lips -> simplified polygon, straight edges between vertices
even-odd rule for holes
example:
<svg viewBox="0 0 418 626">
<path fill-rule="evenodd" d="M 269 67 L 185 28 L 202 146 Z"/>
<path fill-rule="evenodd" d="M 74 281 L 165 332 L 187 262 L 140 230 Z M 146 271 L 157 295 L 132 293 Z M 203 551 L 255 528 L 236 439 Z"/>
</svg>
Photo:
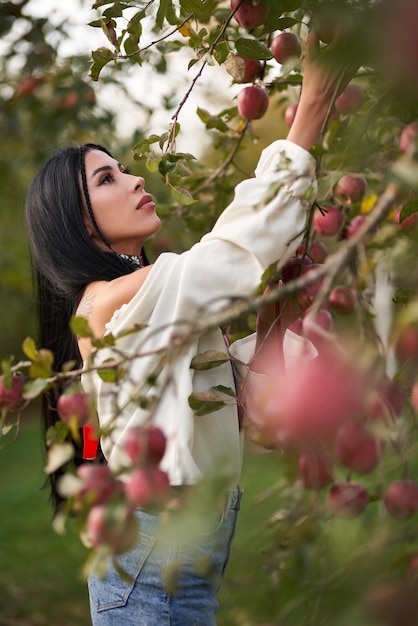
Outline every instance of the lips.
<svg viewBox="0 0 418 626">
<path fill-rule="evenodd" d="M 151 195 L 149 194 L 144 194 L 137 206 L 136 209 L 138 210 L 146 208 L 154 208 L 155 204 Z"/>
</svg>

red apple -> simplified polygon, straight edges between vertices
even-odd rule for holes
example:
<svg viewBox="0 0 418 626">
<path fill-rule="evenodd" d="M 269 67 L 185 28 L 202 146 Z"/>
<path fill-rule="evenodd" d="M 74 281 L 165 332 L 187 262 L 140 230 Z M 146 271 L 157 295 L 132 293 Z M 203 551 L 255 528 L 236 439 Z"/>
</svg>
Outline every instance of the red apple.
<svg viewBox="0 0 418 626">
<path fill-rule="evenodd" d="M 409 153 L 415 149 L 417 144 L 418 126 L 418 122 L 413 122 L 404 127 L 399 138 L 399 147 L 401 151 L 405 153 Z"/>
<path fill-rule="evenodd" d="M 299 58 L 301 54 L 301 43 L 299 38 L 296 34 L 289 32 L 282 32 L 273 38 L 270 48 L 274 58 L 278 63 L 283 64 L 291 58 Z"/>
<path fill-rule="evenodd" d="M 67 424 L 74 422 L 76 423 L 78 427 L 82 427 L 88 423 L 90 419 L 90 400 L 88 394 L 81 392 L 76 392 L 70 395 L 63 394 L 58 398 L 57 409 L 60 419 Z"/>
<path fill-rule="evenodd" d="M 322 441 L 330 442 L 340 426 L 348 420 L 364 413 L 370 385 L 370 376 L 360 368 L 357 362 L 348 361 L 330 345 L 323 349 L 315 359 L 307 358 L 304 354 L 294 359 L 285 372 L 282 371 L 282 364 L 274 344 L 267 345 L 263 358 L 258 362 L 259 372 L 265 374 L 262 379 L 257 380 L 257 389 L 251 389 L 248 395 L 248 414 L 256 416 L 256 423 L 267 430 L 276 434 L 278 442 L 285 447 L 312 447 L 312 442 Z"/>
<path fill-rule="evenodd" d="M 418 553 L 417 553 L 410 558 L 408 565 L 406 574 L 407 576 L 407 580 L 412 582 L 416 582 L 418 577 Z"/>
<path fill-rule="evenodd" d="M 312 243 L 309 249 L 309 255 L 315 263 L 323 263 L 328 255 L 328 249 L 325 243 L 316 239 Z"/>
<path fill-rule="evenodd" d="M 234 14 L 234 18 L 240 25 L 248 30 L 251 30 L 265 23 L 269 12 L 269 7 L 261 1 L 257 2 L 252 0 L 241 0 L 231 0 L 231 10 L 235 10 L 238 5 L 241 4 Z"/>
<path fill-rule="evenodd" d="M 12 374 L 10 387 L 6 387 L 3 374 L 0 377 L 0 406 L 12 412 L 18 412 L 24 409 L 30 401 L 23 397 L 23 389 L 28 379 L 18 371 Z"/>
<path fill-rule="evenodd" d="M 143 463 L 145 456 L 146 447 L 145 434 L 145 428 L 141 426 L 130 427 L 124 440 L 124 448 L 130 459 L 134 464 L 139 464 Z"/>
<path fill-rule="evenodd" d="M 348 239 L 352 238 L 363 226 L 367 219 L 365 215 L 360 214 L 356 216 L 348 223 L 346 231 L 346 235 Z M 377 227 L 367 234 L 363 239 L 363 243 L 366 245 L 372 240 L 374 235 L 377 233 Z"/>
<path fill-rule="evenodd" d="M 381 56 L 380 62 L 385 73 L 385 79 L 390 78 L 395 85 L 399 85 L 410 93 L 417 89 L 418 67 L 418 42 L 417 38 L 418 12 L 418 5 L 416 0 L 384 0 L 380 3 L 380 18 L 377 24 L 378 40 Z"/>
<path fill-rule="evenodd" d="M 365 94 L 363 88 L 358 83 L 352 82 L 347 85 L 347 86 L 343 92 L 338 96 L 335 102 L 335 108 L 338 113 L 343 114 L 352 114 L 360 108 L 365 99 Z"/>
<path fill-rule="evenodd" d="M 317 207 L 314 212 L 313 219 L 313 226 L 316 232 L 321 235 L 327 237 L 334 236 L 340 231 L 345 219 L 344 213 L 339 206 L 330 206 L 328 207 Z"/>
<path fill-rule="evenodd" d="M 396 356 L 403 361 L 411 361 L 414 363 L 418 363 L 418 327 L 412 326 L 407 326 L 401 330 L 397 339 L 395 347 Z"/>
<path fill-rule="evenodd" d="M 298 103 L 292 103 L 294 104 L 289 104 L 286 108 L 284 114 L 284 119 L 286 124 L 288 128 L 292 128 L 291 127 L 295 118 L 298 107 Z"/>
<path fill-rule="evenodd" d="M 347 519 L 358 517 L 366 508 L 369 502 L 369 495 L 365 486 L 361 483 L 354 481 L 349 481 L 345 482 L 340 482 L 336 483 L 332 486 L 327 494 L 327 504 L 332 513 L 336 516 Z"/>
<path fill-rule="evenodd" d="M 355 309 L 357 305 L 357 296 L 355 290 L 348 286 L 344 285 L 336 285 L 331 291 L 329 295 L 328 301 L 332 309 L 333 309 L 343 314 L 347 314 L 352 313 Z"/>
<path fill-rule="evenodd" d="M 348 204 L 359 202 L 365 196 L 367 189 L 367 183 L 365 178 L 361 176 L 353 174 L 346 174 L 338 182 L 336 188 L 336 193 L 344 199 Z"/>
<path fill-rule="evenodd" d="M 283 282 L 288 282 L 297 278 L 301 275 L 303 268 L 307 266 L 312 264 L 312 260 L 309 255 L 303 254 L 297 254 L 284 264 L 281 270 L 281 274 Z"/>
<path fill-rule="evenodd" d="M 333 465 L 331 457 L 325 451 L 315 450 L 305 450 L 300 453 L 298 460 L 298 474 L 303 484 L 306 489 L 320 489 L 332 483 L 334 479 Z"/>
<path fill-rule="evenodd" d="M 313 283 L 305 287 L 304 291 L 310 298 L 314 298 L 318 294 L 322 287 L 324 279 L 320 278 Z M 310 272 L 317 270 L 322 267 L 322 264 L 316 263 L 311 263 L 313 264 L 305 265 L 302 269 L 302 275 L 305 275 Z"/>
<path fill-rule="evenodd" d="M 341 426 L 336 434 L 334 442 L 334 456 L 341 464 L 355 472 L 363 474 L 371 472 L 379 463 L 383 455 L 383 446 L 380 439 L 358 422 L 353 420 L 345 423 Z"/>
<path fill-rule="evenodd" d="M 412 406 L 417 413 L 418 413 L 418 381 L 416 381 L 413 385 L 411 389 L 411 402 Z"/>
<path fill-rule="evenodd" d="M 148 508 L 151 504 L 156 503 L 169 495 L 170 487 L 167 473 L 156 467 L 148 468 L 136 468 L 129 474 L 127 480 L 124 485 L 125 493 L 132 506 L 142 508 Z"/>
<path fill-rule="evenodd" d="M 147 508 L 152 501 L 154 496 L 153 491 L 153 485 L 148 470 L 141 467 L 133 470 L 124 484 L 124 488 L 126 496 L 133 507 Z"/>
<path fill-rule="evenodd" d="M 402 480 L 394 480 L 387 488 L 384 495 L 384 505 L 389 514 L 396 519 L 401 520 L 406 520 L 413 516 L 418 510 L 418 486 L 415 482 Z"/>
<path fill-rule="evenodd" d="M 398 383 L 390 379 L 384 379 L 379 386 L 380 397 L 395 415 L 400 415 L 405 407 L 406 403 L 406 396 L 403 387 Z"/>
<path fill-rule="evenodd" d="M 139 532 L 139 523 L 132 509 L 122 504 L 112 507 L 101 505 L 94 506 L 90 511 L 87 517 L 86 524 L 86 534 L 93 547 L 97 548 L 102 545 L 108 545 L 116 555 L 127 551 L 135 545 Z"/>
<path fill-rule="evenodd" d="M 107 465 L 101 465 L 89 463 L 80 465 L 77 470 L 77 476 L 82 480 L 82 485 L 76 496 L 82 499 L 87 500 L 89 504 L 102 504 L 106 502 L 114 496 L 122 492 L 122 484 L 115 478 Z"/>
<path fill-rule="evenodd" d="M 338 28 L 338 21 L 336 17 L 331 14 L 331 12 L 327 12 L 318 12 L 313 18 L 313 28 L 319 38 L 322 42 L 327 44 L 331 43 L 334 38 Z"/>
<path fill-rule="evenodd" d="M 159 427 L 155 426 L 151 426 L 148 428 L 147 451 L 147 459 L 150 464 L 158 465 L 162 459 L 165 453 L 166 447 L 166 437 L 163 431 Z"/>
<path fill-rule="evenodd" d="M 168 474 L 164 471 L 157 467 L 151 468 L 151 478 L 153 486 L 154 494 L 154 498 L 158 501 L 167 498 L 170 492 L 170 484 Z"/>
<path fill-rule="evenodd" d="M 404 231 L 409 231 L 415 229 L 418 225 L 418 211 L 416 211 L 407 217 L 400 221 L 401 213 L 403 207 L 401 206 L 396 209 L 394 214 L 393 219 L 395 223 L 399 224 L 400 229 Z"/>
<path fill-rule="evenodd" d="M 246 119 L 260 119 L 266 113 L 269 103 L 269 97 L 267 91 L 262 87 L 257 85 L 253 85 L 245 88 L 237 95 L 237 102 L 238 110 L 241 116 Z"/>
<path fill-rule="evenodd" d="M 313 343 L 316 345 L 320 342 L 329 341 L 329 334 L 333 327 L 333 319 L 331 313 L 327 310 L 323 308 L 314 313 L 309 307 L 305 312 L 302 321 L 302 327 L 303 335 Z"/>
<path fill-rule="evenodd" d="M 238 54 L 230 54 L 225 64 L 227 71 L 232 77 L 237 84 L 253 82 L 257 79 L 261 77 L 262 71 L 262 64 L 258 59 L 250 58 L 246 58 Z"/>
</svg>

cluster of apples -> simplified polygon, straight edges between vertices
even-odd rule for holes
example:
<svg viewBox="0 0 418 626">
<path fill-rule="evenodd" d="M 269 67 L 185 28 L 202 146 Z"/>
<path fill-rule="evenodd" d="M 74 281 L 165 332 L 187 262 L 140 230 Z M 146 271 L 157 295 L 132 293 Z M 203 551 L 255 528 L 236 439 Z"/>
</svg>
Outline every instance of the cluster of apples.
<svg viewBox="0 0 418 626">
<path fill-rule="evenodd" d="M 138 536 L 138 524 L 134 509 L 138 508 L 158 510 L 168 497 L 170 492 L 168 475 L 159 467 L 166 450 L 166 436 L 159 427 L 151 424 L 129 428 L 123 445 L 126 456 L 126 467 L 121 476 L 110 469 L 108 465 L 95 463 L 85 463 L 78 467 L 75 475 L 69 480 L 66 476 L 60 481 L 59 489 L 64 497 L 71 497 L 73 509 L 79 513 L 85 514 L 85 528 L 87 541 L 94 548 L 105 546 L 117 555 L 131 548 Z M 83 408 L 89 405 L 89 398 L 81 399 L 81 394 L 77 394 L 77 406 Z M 81 417 L 81 423 L 85 420 L 84 413 Z M 72 411 L 71 419 L 75 418 Z"/>
<path fill-rule="evenodd" d="M 247 406 L 249 416 L 257 427 L 279 448 L 297 456 L 298 478 L 305 489 L 328 489 L 325 500 L 330 512 L 337 517 L 352 518 L 359 516 L 366 508 L 371 500 L 367 485 L 360 478 L 372 472 L 381 465 L 388 443 L 381 434 L 399 419 L 406 404 L 406 396 L 402 387 L 387 377 L 376 381 L 367 366 L 361 366 L 356 358 L 346 358 L 330 342 L 322 346 L 316 358 L 307 358 L 303 354 L 295 359 L 283 373 L 278 359 L 276 346 L 272 346 L 264 361 L 265 380 L 258 385 Z M 382 500 L 388 514 L 399 521 L 409 519 L 418 512 L 418 483 L 408 477 L 389 481 L 382 493 Z M 347 478 L 341 478 L 345 471 Z"/>
<path fill-rule="evenodd" d="M 253 120 L 263 117 L 269 106 L 269 96 L 267 90 L 261 85 L 254 84 L 243 89 L 237 96 L 238 111 L 243 118 Z M 255 4 L 250 0 L 231 0 L 231 7 L 234 19 L 243 27 L 250 31 L 262 25 L 268 17 L 269 7 L 261 1 Z M 302 52 L 302 47 L 300 39 L 295 33 L 284 31 L 275 35 L 270 44 L 270 51 L 276 62 L 282 65 L 287 63 L 293 59 L 299 59 Z M 351 82 L 336 100 L 333 118 L 342 115 L 350 115 L 359 109 L 365 100 L 365 94 L 363 88 L 357 82 Z M 235 81 L 239 83 L 253 83 L 262 76 L 263 68 L 259 60 L 251 58 L 245 58 L 240 55 L 234 55 L 241 68 L 237 71 L 236 63 L 231 73 Z M 330 43 L 333 38 L 336 26 L 328 20 L 322 19 L 315 22 L 315 27 L 321 40 L 325 43 Z M 285 113 L 285 121 L 289 128 L 294 120 L 298 106 L 295 102 L 287 106 Z"/>
</svg>

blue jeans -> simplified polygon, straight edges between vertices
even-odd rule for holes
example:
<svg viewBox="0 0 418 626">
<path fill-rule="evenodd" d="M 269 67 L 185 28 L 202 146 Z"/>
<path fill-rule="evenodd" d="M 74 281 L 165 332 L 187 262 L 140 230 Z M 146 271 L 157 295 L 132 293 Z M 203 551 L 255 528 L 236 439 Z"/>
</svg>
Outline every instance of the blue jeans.
<svg viewBox="0 0 418 626">
<path fill-rule="evenodd" d="M 140 525 L 140 538 L 135 548 L 117 558 L 119 566 L 129 575 L 129 581 L 122 579 L 111 563 L 104 579 L 93 576 L 88 579 L 92 626 L 216 626 L 215 614 L 219 606 L 216 597 L 229 560 L 232 541 L 235 533 L 242 492 L 239 488 L 228 494 L 227 505 L 223 511 L 201 513 L 205 523 L 205 528 L 197 526 L 195 533 L 193 525 L 176 540 L 164 541 L 164 536 L 159 533 L 162 523 L 161 515 L 140 510 L 136 511 Z M 167 566 L 176 572 L 172 578 L 177 589 L 168 588 L 163 572 L 167 572 Z"/>
</svg>

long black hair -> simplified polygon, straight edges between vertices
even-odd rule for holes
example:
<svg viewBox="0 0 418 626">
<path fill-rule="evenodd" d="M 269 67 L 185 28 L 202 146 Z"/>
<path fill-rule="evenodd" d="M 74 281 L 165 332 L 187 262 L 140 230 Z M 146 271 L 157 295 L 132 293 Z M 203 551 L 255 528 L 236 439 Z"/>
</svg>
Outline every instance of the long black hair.
<svg viewBox="0 0 418 626">
<path fill-rule="evenodd" d="M 54 370 L 60 372 L 64 363 L 74 362 L 76 367 L 80 367 L 82 361 L 76 338 L 69 328 L 70 319 L 75 313 L 84 288 L 93 281 L 102 280 L 108 281 L 134 271 L 135 267 L 125 259 L 116 254 L 104 238 L 96 223 L 85 180 L 85 153 L 91 150 L 100 150 L 111 156 L 110 152 L 103 146 L 91 143 L 80 146 L 69 146 L 55 152 L 39 171 L 29 187 L 25 208 L 26 224 L 34 273 L 39 326 L 39 345 L 50 350 L 54 353 Z M 42 399 L 42 420 L 45 433 L 49 427 L 58 421 L 57 400 L 63 389 L 58 386 L 46 391 Z M 83 216 L 85 204 L 96 232 L 109 249 L 109 251 L 100 248 L 88 234 Z M 62 501 L 56 488 L 59 471 L 49 477 L 51 500 L 56 508 Z M 75 464 L 82 463 L 81 449 L 76 446 Z M 146 255 L 142 250 L 143 265 L 149 264 Z"/>
</svg>

